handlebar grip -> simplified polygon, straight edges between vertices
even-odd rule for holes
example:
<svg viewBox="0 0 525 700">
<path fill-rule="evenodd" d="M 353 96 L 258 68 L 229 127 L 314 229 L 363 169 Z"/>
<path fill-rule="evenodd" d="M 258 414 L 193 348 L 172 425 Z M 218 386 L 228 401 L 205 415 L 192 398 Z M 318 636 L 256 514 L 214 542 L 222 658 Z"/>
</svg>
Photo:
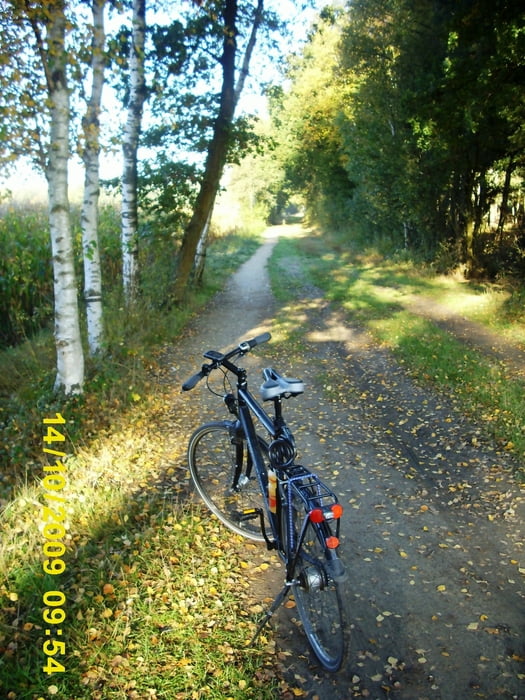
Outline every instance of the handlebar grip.
<svg viewBox="0 0 525 700">
<path fill-rule="evenodd" d="M 194 388 L 199 381 L 206 375 L 201 371 L 191 377 L 183 383 L 182 388 L 183 391 L 188 391 Z"/>
<path fill-rule="evenodd" d="M 268 341 L 271 339 L 271 335 L 268 331 L 248 341 L 248 345 L 252 348 L 258 345 Z"/>
</svg>

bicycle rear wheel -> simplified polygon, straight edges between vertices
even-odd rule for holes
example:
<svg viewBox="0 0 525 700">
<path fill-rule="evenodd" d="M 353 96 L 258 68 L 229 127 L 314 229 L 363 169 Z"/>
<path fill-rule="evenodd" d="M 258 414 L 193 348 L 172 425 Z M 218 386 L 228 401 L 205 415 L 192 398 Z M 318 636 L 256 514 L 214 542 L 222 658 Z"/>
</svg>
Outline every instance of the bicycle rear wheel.
<svg viewBox="0 0 525 700">
<path fill-rule="evenodd" d="M 236 424 L 230 421 L 221 421 L 206 424 L 197 429 L 190 439 L 188 450 L 188 458 L 190 473 L 197 491 L 209 509 L 227 526 L 235 532 L 256 541 L 264 541 L 258 519 L 242 520 L 240 516 L 248 509 L 264 509 L 263 500 L 259 483 L 243 432 Z M 268 448 L 266 442 L 258 436 L 259 445 L 266 467 L 268 464 Z"/>
<path fill-rule="evenodd" d="M 303 542 L 298 555 L 293 576 L 295 582 L 292 587 L 292 591 L 306 636 L 313 651 L 323 668 L 329 671 L 337 671 L 342 663 L 345 651 L 345 629 L 342 600 L 339 586 L 330 573 L 325 554 L 327 547 L 325 539 L 331 535 L 330 527 L 325 523 L 313 523 L 308 521 Z M 304 504 L 298 498 L 292 501 L 292 513 L 291 524 L 284 513 L 283 531 L 287 533 L 290 525 L 294 528 L 295 537 L 298 537 L 306 515 Z"/>
</svg>

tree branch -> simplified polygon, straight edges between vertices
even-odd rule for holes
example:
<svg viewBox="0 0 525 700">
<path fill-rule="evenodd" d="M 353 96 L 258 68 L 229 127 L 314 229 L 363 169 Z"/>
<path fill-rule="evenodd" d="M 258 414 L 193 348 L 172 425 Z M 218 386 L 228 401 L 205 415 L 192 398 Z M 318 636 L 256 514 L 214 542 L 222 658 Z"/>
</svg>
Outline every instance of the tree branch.
<svg viewBox="0 0 525 700">
<path fill-rule="evenodd" d="M 237 83 L 235 87 L 235 92 L 234 101 L 236 106 L 244 88 L 245 80 L 249 73 L 249 66 L 256 41 L 257 32 L 262 20 L 264 8 L 264 0 L 258 0 L 257 8 L 256 8 L 249 40 L 245 51 L 242 65 Z"/>
<path fill-rule="evenodd" d="M 53 89 L 53 83 L 47 60 L 47 53 L 39 24 L 34 15 L 34 10 L 31 6 L 29 0 L 25 0 L 25 6 L 27 19 L 35 35 L 37 50 L 40 57 L 45 76 L 47 88 L 50 93 Z"/>
</svg>

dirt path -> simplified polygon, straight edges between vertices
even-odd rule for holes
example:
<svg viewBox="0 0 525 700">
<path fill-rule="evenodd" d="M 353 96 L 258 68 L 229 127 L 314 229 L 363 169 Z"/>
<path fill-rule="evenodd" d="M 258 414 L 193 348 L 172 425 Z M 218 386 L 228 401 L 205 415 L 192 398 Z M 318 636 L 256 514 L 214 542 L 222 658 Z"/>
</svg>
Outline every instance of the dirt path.
<svg viewBox="0 0 525 700">
<path fill-rule="evenodd" d="M 505 338 L 492 332 L 479 324 L 453 312 L 444 305 L 428 297 L 410 295 L 405 297 L 404 303 L 410 311 L 430 319 L 446 330 L 451 333 L 468 346 L 476 348 L 485 354 L 493 357 L 504 365 L 508 374 L 518 377 L 525 377 L 525 349 L 511 343 Z"/>
<path fill-rule="evenodd" d="M 316 289 L 305 285 L 304 296 L 296 302 L 290 322 L 304 328 L 304 348 L 300 365 L 289 366 L 287 357 L 273 363 L 284 372 L 305 379 L 306 393 L 286 406 L 288 419 L 296 434 L 302 462 L 320 471 L 345 504 L 343 548 L 349 574 L 344 593 L 350 633 L 348 659 L 339 674 L 324 674 L 314 663 L 301 632 L 291 620 L 294 610 L 280 610 L 274 625 L 285 683 L 312 700 L 341 700 L 353 697 L 452 700 L 475 698 L 525 698 L 525 590 L 523 536 L 524 501 L 511 477 L 512 459 L 484 437 L 483 426 L 469 423 L 446 400 L 416 386 L 386 351 L 375 346 L 364 331 L 344 323 Z M 271 329 L 276 307 L 264 267 L 279 233 L 286 234 L 289 230 L 270 229 L 264 246 L 234 275 L 229 286 L 195 322 L 173 353 L 176 382 L 197 370 L 203 349 L 225 348 L 246 337 Z M 271 596 L 278 592 L 280 580 L 266 573 L 255 580 L 255 595 L 266 589 Z M 263 347 L 249 357 L 252 383 L 259 381 L 255 371 L 266 364 Z M 247 551 L 255 562 L 271 558 L 263 549 L 247 544 Z M 219 401 L 209 404 L 221 416 Z M 204 400 L 204 391 L 192 399 Z"/>
</svg>

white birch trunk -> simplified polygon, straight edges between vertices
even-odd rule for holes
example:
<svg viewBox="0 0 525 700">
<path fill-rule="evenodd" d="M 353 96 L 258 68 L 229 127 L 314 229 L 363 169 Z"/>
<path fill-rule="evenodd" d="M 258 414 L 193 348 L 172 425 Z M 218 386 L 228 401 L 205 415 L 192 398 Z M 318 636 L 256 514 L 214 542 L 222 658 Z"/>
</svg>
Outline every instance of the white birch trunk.
<svg viewBox="0 0 525 700">
<path fill-rule="evenodd" d="M 203 275 L 207 250 L 208 235 L 213 211 L 213 204 L 209 212 L 206 222 L 197 245 L 194 264 L 194 278 L 196 283 L 200 284 Z"/>
<path fill-rule="evenodd" d="M 51 235 L 55 306 L 55 338 L 57 354 L 57 370 L 55 389 L 62 390 L 67 394 L 82 393 L 84 377 L 84 359 L 80 332 L 76 278 L 75 280 L 73 245 L 70 226 L 68 192 L 69 124 L 70 105 L 66 76 L 66 61 L 64 48 L 65 32 L 65 18 L 62 4 L 61 11 L 50 14 L 48 29 L 49 45 L 48 58 L 48 81 L 50 104 L 50 141 L 47 174 L 49 197 L 49 219 Z"/>
<path fill-rule="evenodd" d="M 102 280 L 100 262 L 100 252 L 98 236 L 98 210 L 100 185 L 99 162 L 100 145 L 99 140 L 100 131 L 99 118 L 104 77 L 104 46 L 105 42 L 104 19 L 104 9 L 106 0 L 93 0 L 92 8 L 93 20 L 93 33 L 91 66 L 92 70 L 92 83 L 91 94 L 83 124 L 85 141 L 83 157 L 85 168 L 84 193 L 81 218 L 84 274 L 84 298 L 86 305 L 86 310 L 89 353 L 93 356 L 100 352 L 103 334 Z"/>
<path fill-rule="evenodd" d="M 145 0 L 133 0 L 133 16 L 132 43 L 130 53 L 130 93 L 127 118 L 123 138 L 123 167 L 122 186 L 121 239 L 124 295 L 127 302 L 132 302 L 136 295 L 138 284 L 138 224 L 137 201 L 137 155 L 145 91 L 144 62 L 145 28 Z"/>
</svg>

